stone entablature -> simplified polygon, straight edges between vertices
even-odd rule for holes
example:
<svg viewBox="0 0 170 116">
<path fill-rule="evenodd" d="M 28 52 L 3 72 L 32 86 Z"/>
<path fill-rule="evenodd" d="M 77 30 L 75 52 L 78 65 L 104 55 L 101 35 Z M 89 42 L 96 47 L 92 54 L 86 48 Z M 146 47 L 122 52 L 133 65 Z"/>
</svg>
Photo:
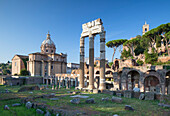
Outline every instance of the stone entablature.
<svg viewBox="0 0 170 116">
<path fill-rule="evenodd" d="M 94 20 L 94 21 L 83 24 L 82 27 L 83 31 L 82 32 L 81 37 L 87 37 L 91 34 L 94 35 L 98 34 L 103 31 L 104 31 L 104 28 L 102 24 L 103 24 L 100 18 L 96 20 Z"/>
</svg>

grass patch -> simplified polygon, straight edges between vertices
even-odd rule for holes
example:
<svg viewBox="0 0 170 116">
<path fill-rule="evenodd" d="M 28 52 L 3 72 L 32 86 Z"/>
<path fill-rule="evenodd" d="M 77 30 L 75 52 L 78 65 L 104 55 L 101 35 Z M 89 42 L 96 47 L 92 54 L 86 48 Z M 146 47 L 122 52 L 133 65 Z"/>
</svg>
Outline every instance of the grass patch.
<svg viewBox="0 0 170 116">
<path fill-rule="evenodd" d="M 39 103 L 43 103 L 49 105 L 49 107 L 54 107 L 59 109 L 72 110 L 72 111 L 77 110 L 85 112 L 89 115 L 111 116 L 115 114 L 117 114 L 120 116 L 152 116 L 150 115 L 159 116 L 163 116 L 165 113 L 170 112 L 170 109 L 161 107 L 158 106 L 159 101 L 155 100 L 156 101 L 151 101 L 141 100 L 134 98 L 126 98 L 122 97 L 123 101 L 123 103 L 114 103 L 110 101 L 101 101 L 101 98 L 109 97 L 111 100 L 112 96 L 113 95 L 103 94 L 104 93 L 94 94 L 86 92 L 85 96 L 89 96 L 89 98 L 94 98 L 96 103 L 94 104 L 89 104 L 85 103 L 85 99 L 80 99 L 80 104 L 73 104 L 69 102 L 74 98 L 69 97 L 72 95 L 67 92 L 70 91 L 75 91 L 74 88 L 70 89 L 67 89 L 63 88 L 60 90 L 53 90 L 49 89 L 45 90 L 39 90 L 31 91 L 34 93 L 29 93 L 29 91 L 21 92 L 15 92 L 20 89 L 20 86 L 11 86 L 13 87 L 7 86 L 0 86 L 0 90 L 4 90 L 7 89 L 13 92 L 14 93 L 4 93 L 4 97 L 0 93 L 0 98 L 4 98 L 15 95 L 18 99 L 17 98 L 8 100 L 1 100 L 0 103 L 0 115 L 5 116 L 9 116 L 7 115 L 13 116 L 17 115 L 18 116 L 38 116 L 35 109 L 26 109 L 25 106 L 14 107 L 10 106 L 14 103 L 16 103 L 21 102 L 19 98 L 31 96 L 36 96 L 48 94 L 55 93 L 59 100 L 53 101 L 52 101 L 48 98 L 39 98 L 34 100 Z M 133 112 L 124 110 L 125 105 L 130 105 L 136 110 Z M 4 105 L 9 105 L 10 109 L 10 111 L 7 110 L 3 110 Z"/>
</svg>

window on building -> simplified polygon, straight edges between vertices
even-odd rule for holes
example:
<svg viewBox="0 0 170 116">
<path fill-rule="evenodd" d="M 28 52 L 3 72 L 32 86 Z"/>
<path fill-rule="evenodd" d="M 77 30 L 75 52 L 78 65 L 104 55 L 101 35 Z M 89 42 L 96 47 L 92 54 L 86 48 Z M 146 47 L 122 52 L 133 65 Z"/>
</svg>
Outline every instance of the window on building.
<svg viewBox="0 0 170 116">
<path fill-rule="evenodd" d="M 48 52 L 48 50 L 45 51 Z"/>
<path fill-rule="evenodd" d="M 53 66 L 51 66 L 51 69 L 53 69 Z"/>
<path fill-rule="evenodd" d="M 53 53 L 53 50 L 51 50 L 51 53 Z"/>
<path fill-rule="evenodd" d="M 147 30 L 147 28 L 145 28 L 145 33 Z"/>
<path fill-rule="evenodd" d="M 15 67 L 17 63 L 15 61 Z"/>
</svg>

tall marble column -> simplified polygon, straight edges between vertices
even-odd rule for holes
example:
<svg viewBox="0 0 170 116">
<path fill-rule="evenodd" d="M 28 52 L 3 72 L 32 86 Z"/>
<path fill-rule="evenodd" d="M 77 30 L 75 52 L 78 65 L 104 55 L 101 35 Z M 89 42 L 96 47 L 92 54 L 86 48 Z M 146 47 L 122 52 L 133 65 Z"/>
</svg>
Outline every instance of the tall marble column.
<svg viewBox="0 0 170 116">
<path fill-rule="evenodd" d="M 67 77 L 66 82 L 66 89 L 69 89 L 69 79 Z"/>
<path fill-rule="evenodd" d="M 66 78 L 62 77 L 62 88 L 64 88 L 66 83 L 65 84 L 65 79 Z"/>
<path fill-rule="evenodd" d="M 101 91 L 106 89 L 105 78 L 105 32 L 106 31 L 100 33 L 100 84 L 99 88 Z"/>
<path fill-rule="evenodd" d="M 52 90 L 56 89 L 54 88 L 55 84 L 55 77 L 53 76 L 51 76 L 52 80 L 51 78 L 52 84 L 51 82 L 52 86 Z"/>
<path fill-rule="evenodd" d="M 163 95 L 165 95 L 165 85 L 163 84 L 161 84 L 162 92 Z"/>
<path fill-rule="evenodd" d="M 80 88 L 84 88 L 84 38 L 81 37 L 80 40 L 80 71 L 79 69 L 80 79 L 79 77 L 80 81 L 79 88 L 82 89 Z"/>
<path fill-rule="evenodd" d="M 58 77 L 59 76 L 55 77 L 55 90 L 59 89 L 58 88 Z"/>
<path fill-rule="evenodd" d="M 49 81 L 47 76 L 46 79 L 46 85 L 48 89 L 48 82 L 49 84 L 48 80 Z"/>
<path fill-rule="evenodd" d="M 71 78 L 69 78 L 69 89 L 71 89 Z"/>
<path fill-rule="evenodd" d="M 89 37 L 89 87 L 90 91 L 92 89 L 94 89 L 94 35 L 90 34 Z"/>
<path fill-rule="evenodd" d="M 59 89 L 61 89 L 61 77 L 59 77 Z"/>
<path fill-rule="evenodd" d="M 43 59 L 42 61 L 42 75 L 44 78 L 45 74 L 45 64 Z"/>
<path fill-rule="evenodd" d="M 48 64 L 49 68 L 48 66 L 48 72 L 49 74 L 47 75 L 51 76 L 51 61 L 49 61 L 49 66 Z"/>
</svg>

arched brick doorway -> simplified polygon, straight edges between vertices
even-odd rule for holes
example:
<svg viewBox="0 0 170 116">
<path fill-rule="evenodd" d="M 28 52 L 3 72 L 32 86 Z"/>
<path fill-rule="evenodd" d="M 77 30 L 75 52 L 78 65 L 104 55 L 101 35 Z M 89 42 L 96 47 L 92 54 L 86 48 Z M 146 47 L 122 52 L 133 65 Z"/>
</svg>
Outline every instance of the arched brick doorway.
<svg viewBox="0 0 170 116">
<path fill-rule="evenodd" d="M 128 75 L 127 84 L 127 89 L 129 90 L 133 90 L 133 88 L 138 88 L 141 86 L 139 85 L 140 73 L 138 71 L 134 70 L 133 70 L 129 72 L 128 71 L 127 77 Z"/>
<path fill-rule="evenodd" d="M 144 82 L 144 92 L 157 92 L 158 94 L 158 90 L 160 94 L 160 83 L 158 77 L 152 75 L 148 75 L 150 76 L 145 77 Z"/>
</svg>

